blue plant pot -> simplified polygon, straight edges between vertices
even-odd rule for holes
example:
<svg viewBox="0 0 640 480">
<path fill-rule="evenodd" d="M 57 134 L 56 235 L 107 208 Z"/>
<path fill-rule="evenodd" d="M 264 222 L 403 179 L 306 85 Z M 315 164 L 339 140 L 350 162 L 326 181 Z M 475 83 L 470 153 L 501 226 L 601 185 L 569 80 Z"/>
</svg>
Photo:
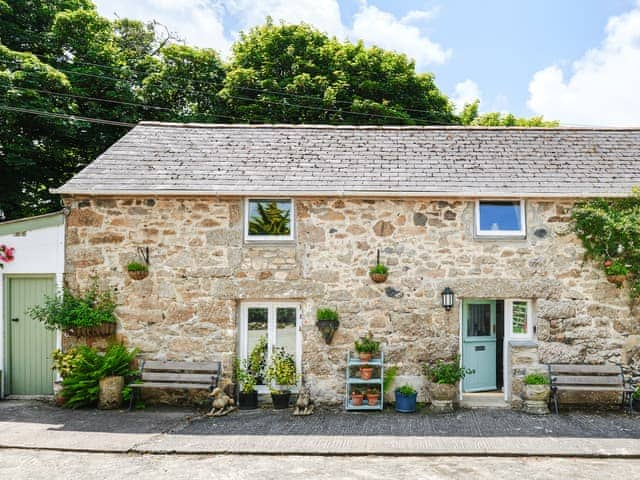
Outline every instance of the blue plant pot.
<svg viewBox="0 0 640 480">
<path fill-rule="evenodd" d="M 416 411 L 416 403 L 417 393 L 405 395 L 396 390 L 395 393 L 395 407 L 396 411 L 403 413 L 412 413 Z"/>
</svg>

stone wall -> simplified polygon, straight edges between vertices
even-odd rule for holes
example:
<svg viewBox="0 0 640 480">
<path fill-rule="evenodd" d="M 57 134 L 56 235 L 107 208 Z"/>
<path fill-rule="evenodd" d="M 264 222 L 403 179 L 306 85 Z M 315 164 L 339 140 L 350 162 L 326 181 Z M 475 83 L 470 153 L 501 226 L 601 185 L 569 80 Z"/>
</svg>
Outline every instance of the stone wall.
<svg viewBox="0 0 640 480">
<path fill-rule="evenodd" d="M 526 240 L 478 240 L 473 235 L 474 202 L 465 200 L 407 200 L 338 198 L 296 199 L 296 240 L 295 244 L 243 245 L 241 200 L 217 198 L 66 198 L 72 212 L 68 218 L 66 281 L 71 288 L 87 287 L 93 277 L 116 290 L 118 301 L 119 336 L 148 358 L 197 360 L 222 359 L 228 373 L 237 347 L 238 304 L 243 300 L 296 299 L 303 305 L 303 374 L 317 400 L 341 402 L 344 386 L 344 358 L 354 339 L 369 332 L 381 340 L 389 363 L 398 365 L 400 378 L 421 385 L 421 363 L 455 355 L 459 348 L 459 315 L 457 306 L 448 313 L 440 306 L 440 293 L 446 285 L 453 289 L 457 298 L 533 298 L 537 317 L 537 348 L 527 352 L 528 364 L 513 365 L 515 394 L 523 372 L 540 362 L 591 362 L 614 361 L 639 362 L 640 324 L 628 307 L 628 292 L 607 282 L 601 270 L 590 263 L 583 264 L 582 247 L 569 228 L 570 201 L 528 200 Z M 337 307 L 342 321 L 331 345 L 326 345 L 314 324 L 317 307 Z M 126 263 L 135 259 L 137 246 L 150 248 L 150 276 L 143 281 L 133 281 L 126 276 Z M 390 269 L 388 282 L 376 285 L 368 278 L 368 268 L 375 264 L 377 249 Z"/>
</svg>

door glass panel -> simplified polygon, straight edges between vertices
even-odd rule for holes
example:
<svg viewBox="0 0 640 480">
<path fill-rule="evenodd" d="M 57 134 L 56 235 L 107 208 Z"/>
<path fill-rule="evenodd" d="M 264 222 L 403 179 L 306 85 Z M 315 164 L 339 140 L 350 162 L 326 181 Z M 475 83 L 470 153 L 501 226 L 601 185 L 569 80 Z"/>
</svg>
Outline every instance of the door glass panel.
<svg viewBox="0 0 640 480">
<path fill-rule="evenodd" d="M 468 304 L 467 336 L 468 337 L 476 337 L 491 336 L 491 304 Z"/>
<path fill-rule="evenodd" d="M 523 301 L 514 301 L 512 308 L 512 330 L 513 334 L 517 334 L 526 335 L 528 332 L 528 313 L 527 302 Z"/>
<path fill-rule="evenodd" d="M 283 347 L 287 353 L 292 354 L 295 358 L 296 352 L 296 317 L 297 309 L 294 307 L 278 307 L 276 310 L 276 347 Z"/>
<path fill-rule="evenodd" d="M 268 308 L 253 308 L 248 308 L 247 352 L 248 352 L 249 367 L 253 374 L 257 375 L 258 384 L 262 385 L 264 382 L 262 373 L 266 365 L 268 338 Z"/>
</svg>

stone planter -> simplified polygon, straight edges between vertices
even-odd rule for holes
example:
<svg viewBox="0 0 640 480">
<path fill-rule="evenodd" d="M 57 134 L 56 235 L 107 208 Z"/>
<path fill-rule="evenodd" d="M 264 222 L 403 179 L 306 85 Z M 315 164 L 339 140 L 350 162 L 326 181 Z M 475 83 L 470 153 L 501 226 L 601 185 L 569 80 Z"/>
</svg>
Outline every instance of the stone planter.
<svg viewBox="0 0 640 480">
<path fill-rule="evenodd" d="M 526 413 L 539 415 L 542 414 L 546 414 L 550 413 L 548 406 L 548 403 L 550 395 L 550 388 L 548 384 L 530 385 L 525 384 L 523 388 L 522 397 L 524 401 L 524 410 Z"/>
<path fill-rule="evenodd" d="M 65 330 L 65 332 L 71 335 L 78 337 L 102 337 L 114 335 L 116 332 L 116 323 L 105 323 L 96 326 L 88 327 L 77 327 Z"/>
<path fill-rule="evenodd" d="M 124 377 L 120 376 L 110 376 L 100 379 L 99 384 L 99 399 L 98 408 L 107 410 L 110 409 L 116 409 L 120 407 L 122 403 L 122 391 L 124 387 Z"/>
<path fill-rule="evenodd" d="M 438 413 L 447 412 L 452 412 L 454 408 L 453 404 L 457 397 L 457 384 L 447 384 L 431 383 L 429 387 L 429 392 L 433 411 Z"/>
</svg>

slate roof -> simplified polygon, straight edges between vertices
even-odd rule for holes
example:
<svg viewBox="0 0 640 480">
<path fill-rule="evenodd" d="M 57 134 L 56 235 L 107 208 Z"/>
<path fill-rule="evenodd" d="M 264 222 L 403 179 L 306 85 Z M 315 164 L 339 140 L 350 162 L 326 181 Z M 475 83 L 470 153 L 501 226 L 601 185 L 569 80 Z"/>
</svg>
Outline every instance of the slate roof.
<svg viewBox="0 0 640 480">
<path fill-rule="evenodd" d="M 515 128 L 303 126 L 285 125 L 204 125 L 142 122 L 56 192 L 66 194 L 111 195 L 314 195 L 512 197 L 579 197 L 628 195 L 633 185 L 640 185 L 640 129 Z"/>
</svg>

